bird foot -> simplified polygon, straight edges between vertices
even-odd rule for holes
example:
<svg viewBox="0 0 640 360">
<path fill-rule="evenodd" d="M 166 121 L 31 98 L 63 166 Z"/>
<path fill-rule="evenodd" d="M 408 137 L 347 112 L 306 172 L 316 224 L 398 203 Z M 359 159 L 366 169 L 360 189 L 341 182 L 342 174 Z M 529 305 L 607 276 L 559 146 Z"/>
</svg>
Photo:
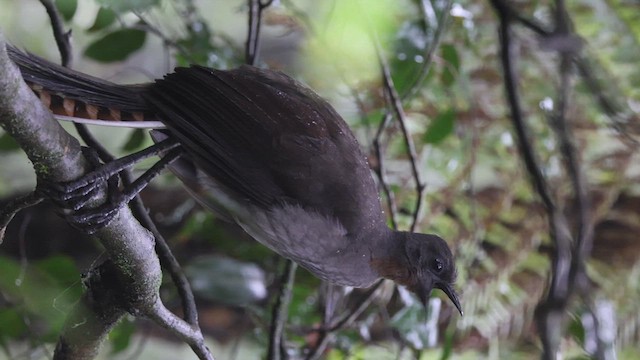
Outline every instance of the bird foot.
<svg viewBox="0 0 640 360">
<path fill-rule="evenodd" d="M 37 191 L 50 199 L 62 209 L 61 215 L 74 227 L 87 233 L 92 234 L 110 223 L 120 207 L 124 205 L 118 186 L 118 177 L 111 174 L 110 164 L 101 163 L 95 149 L 83 147 L 82 151 L 94 170 L 75 180 L 67 182 L 53 182 L 42 179 L 38 180 Z M 104 204 L 97 207 L 86 207 L 89 202 L 105 190 L 107 191 L 107 200 Z"/>
</svg>

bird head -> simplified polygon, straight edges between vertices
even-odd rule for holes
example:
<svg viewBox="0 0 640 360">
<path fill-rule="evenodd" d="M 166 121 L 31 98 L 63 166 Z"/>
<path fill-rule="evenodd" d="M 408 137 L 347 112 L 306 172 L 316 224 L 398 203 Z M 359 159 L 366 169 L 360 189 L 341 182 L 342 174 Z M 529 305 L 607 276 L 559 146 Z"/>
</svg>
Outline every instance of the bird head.
<svg viewBox="0 0 640 360">
<path fill-rule="evenodd" d="M 463 312 L 458 297 L 453 287 L 456 277 L 456 270 L 452 253 L 446 242 L 441 238 L 435 235 L 428 234 L 406 233 L 404 248 L 409 275 L 403 281 L 406 286 L 418 296 L 422 303 L 426 306 L 431 292 L 434 287 L 442 290 L 449 298 L 462 316 Z"/>
</svg>

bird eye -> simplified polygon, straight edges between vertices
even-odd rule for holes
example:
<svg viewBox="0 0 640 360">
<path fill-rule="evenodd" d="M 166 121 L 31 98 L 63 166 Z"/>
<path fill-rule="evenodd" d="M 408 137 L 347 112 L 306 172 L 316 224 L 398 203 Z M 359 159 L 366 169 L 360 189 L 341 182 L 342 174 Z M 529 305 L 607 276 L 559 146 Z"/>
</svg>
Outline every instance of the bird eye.
<svg viewBox="0 0 640 360">
<path fill-rule="evenodd" d="M 439 273 L 443 270 L 444 266 L 442 260 L 438 258 L 435 258 L 432 264 L 432 269 L 435 273 Z"/>
</svg>

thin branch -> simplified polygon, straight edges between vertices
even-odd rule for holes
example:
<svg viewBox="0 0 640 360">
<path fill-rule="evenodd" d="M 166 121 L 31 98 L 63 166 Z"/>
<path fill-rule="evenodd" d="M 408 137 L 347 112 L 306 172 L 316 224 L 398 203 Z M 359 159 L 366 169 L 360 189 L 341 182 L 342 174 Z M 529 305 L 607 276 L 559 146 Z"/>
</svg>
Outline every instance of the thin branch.
<svg viewBox="0 0 640 360">
<path fill-rule="evenodd" d="M 389 217 L 393 229 L 397 231 L 397 223 L 396 219 L 397 215 L 397 207 L 394 194 L 386 180 L 386 175 L 384 153 L 382 145 L 382 136 L 392 118 L 391 113 L 386 113 L 378 128 L 375 136 L 373 140 L 373 146 L 377 160 L 377 166 L 374 167 L 374 171 L 378 178 L 386 199 L 389 212 Z"/>
<path fill-rule="evenodd" d="M 419 171 L 417 167 L 417 156 L 414 143 L 406 126 L 406 117 L 401 100 L 397 92 L 391 76 L 389 66 L 381 51 L 380 47 L 377 45 L 377 53 L 382 71 L 384 87 L 393 111 L 402 131 L 403 137 L 408 154 L 413 178 L 414 178 L 416 194 L 416 201 L 412 223 L 409 230 L 414 231 L 417 224 L 418 218 L 422 203 L 422 199 L 425 186 L 421 181 Z"/>
<path fill-rule="evenodd" d="M 200 359 L 209 360 L 213 360 L 213 357 L 204 342 L 204 338 L 200 330 L 197 326 L 192 326 L 177 316 L 167 309 L 158 297 L 153 307 L 149 311 L 144 314 L 155 322 L 175 334 L 183 341 L 187 343 L 198 357 Z"/>
<path fill-rule="evenodd" d="M 350 325 L 366 310 L 373 300 L 373 296 L 385 280 L 381 279 L 368 289 L 360 298 L 356 303 L 359 304 L 352 310 L 344 314 L 336 320 L 334 322 L 329 328 L 328 331 L 332 332 Z"/>
<path fill-rule="evenodd" d="M 584 280 L 579 278 L 586 276 L 584 266 L 591 250 L 593 231 L 593 224 L 591 220 L 591 207 L 587 182 L 579 161 L 571 134 L 568 128 L 566 117 L 567 107 L 571 85 L 570 79 L 573 51 L 559 51 L 561 57 L 559 69 L 561 80 L 557 110 L 556 115 L 553 119 L 565 165 L 571 181 L 576 199 L 577 221 L 576 241 L 574 247 L 574 256 L 572 260 L 571 285 L 575 279 Z M 563 0 L 557 0 L 556 4 L 558 31 L 561 36 L 569 37 L 571 33 Z"/>
<path fill-rule="evenodd" d="M 260 4 L 260 0 L 248 0 L 249 11 L 248 16 L 248 29 L 247 38 L 245 46 L 245 63 L 252 65 L 256 63 L 259 44 L 259 34 L 261 18 Z"/>
<path fill-rule="evenodd" d="M 628 124 L 631 116 L 627 115 L 623 109 L 626 106 L 615 102 L 615 97 L 607 96 L 606 91 L 604 87 L 594 74 L 588 58 L 583 55 L 576 55 L 571 58 L 576 65 L 579 74 L 600 108 L 613 122 L 612 127 L 626 140 L 630 143 L 637 146 L 639 142 L 627 133 Z M 502 7 L 507 14 L 516 22 L 531 30 L 538 35 L 544 37 L 552 36 L 553 32 L 533 19 L 528 18 L 516 11 L 503 1 L 500 1 Z"/>
<path fill-rule="evenodd" d="M 571 245 L 572 241 L 567 222 L 562 213 L 558 210 L 553 201 L 546 181 L 534 153 L 533 147 L 529 141 L 528 132 L 521 110 L 517 84 L 517 76 L 512 61 L 514 48 L 511 41 L 511 24 L 513 20 L 509 11 L 500 0 L 492 0 L 491 2 L 499 18 L 499 32 L 501 51 L 501 59 L 504 75 L 505 88 L 507 93 L 507 99 L 518 142 L 518 146 L 533 186 L 545 206 L 550 226 L 550 237 L 555 246 L 552 256 L 552 273 L 551 285 L 545 300 L 540 302 L 536 310 L 536 317 L 539 335 L 543 344 L 543 358 L 552 359 L 558 348 L 561 337 L 561 331 L 564 313 L 570 292 L 570 288 L 566 282 L 569 273 L 572 256 Z"/>
<path fill-rule="evenodd" d="M 505 9 L 501 0 L 490 0 L 494 7 L 500 18 L 499 31 L 501 51 L 500 56 L 504 73 L 504 78 L 508 104 L 511 112 L 511 116 L 518 140 L 518 145 L 534 188 L 540 196 L 543 203 L 548 212 L 555 211 L 555 205 L 551 197 L 546 181 L 543 176 L 542 171 L 535 156 L 533 148 L 529 141 L 528 130 L 524 121 L 518 93 L 516 75 L 512 62 L 514 48 L 511 42 L 511 20 L 510 13 Z"/>
<path fill-rule="evenodd" d="M 273 307 L 270 329 L 269 346 L 268 345 L 267 359 L 272 360 L 279 360 L 287 356 L 284 347 L 284 327 L 286 323 L 288 315 L 288 309 L 291 299 L 297 264 L 290 260 L 286 260 L 286 263 L 280 279 L 279 295 Z"/>
<path fill-rule="evenodd" d="M 131 26 L 132 29 L 138 29 L 155 35 L 162 40 L 163 44 L 167 47 L 173 48 L 181 54 L 184 57 L 192 62 L 195 62 L 189 51 L 182 45 L 165 34 L 159 29 L 151 24 L 146 18 L 145 16 L 138 12 L 133 12 L 138 18 L 141 22 L 141 23 Z"/>
<path fill-rule="evenodd" d="M 45 8 L 50 19 L 55 40 L 61 56 L 61 65 L 65 67 L 71 67 L 73 62 L 72 51 L 70 40 L 71 34 L 71 30 L 65 31 L 63 24 L 63 20 L 53 1 L 49 0 L 40 0 L 41 3 Z"/>
<path fill-rule="evenodd" d="M 247 64 L 255 66 L 257 63 L 258 55 L 260 48 L 260 32 L 262 21 L 262 13 L 266 8 L 270 6 L 273 0 L 269 0 L 263 3 L 261 0 L 248 0 L 249 13 L 248 14 L 248 26 L 247 39 L 245 45 L 245 61 Z"/>
<path fill-rule="evenodd" d="M 44 197 L 40 194 L 36 192 L 32 192 L 28 194 L 23 196 L 12 200 L 3 207 L 0 211 L 0 245 L 2 244 L 7 227 L 16 214 L 20 211 L 24 209 L 35 205 L 43 201 Z"/>
<path fill-rule="evenodd" d="M 590 251 L 592 239 L 593 227 L 590 218 L 590 207 L 586 182 L 578 161 L 566 123 L 566 108 L 570 86 L 570 67 L 575 49 L 571 49 L 571 33 L 563 1 L 559 0 L 556 6 L 556 29 L 552 35 L 563 38 L 561 44 L 568 44 L 567 48 L 557 47 L 561 57 L 560 68 L 561 83 L 557 109 L 553 117 L 553 123 L 558 139 L 562 155 L 577 198 L 578 226 L 576 240 L 573 245 L 566 221 L 553 204 L 541 174 L 532 170 L 531 159 L 525 151 L 521 151 L 539 194 L 545 203 L 551 224 L 551 237 L 555 245 L 553 254 L 552 281 L 546 298 L 539 303 L 536 313 L 536 319 L 544 350 L 542 358 L 549 359 L 554 358 L 561 338 L 559 333 L 563 325 L 564 314 L 569 298 L 574 290 L 576 278 L 585 291 L 587 284 L 584 263 Z M 500 1 L 496 0 L 492 2 L 501 20 L 501 33 L 502 57 L 506 86 L 514 123 L 522 123 L 513 73 L 511 66 L 509 28 L 514 12 Z M 517 131 L 520 137 L 522 131 Z"/>
<path fill-rule="evenodd" d="M 152 232 L 156 240 L 156 251 L 159 255 L 162 267 L 166 269 L 169 273 L 181 299 L 182 307 L 186 321 L 193 326 L 198 326 L 198 314 L 194 296 L 190 285 L 179 263 L 173 254 L 165 239 L 159 231 L 150 216 L 140 196 L 136 196 L 129 205 L 130 205 L 135 217 L 140 221 L 143 226 Z M 116 160 L 93 136 L 83 124 L 75 124 L 80 136 L 86 144 L 97 152 L 101 160 L 106 163 Z M 128 169 L 123 171 L 119 174 L 122 180 L 124 188 L 129 188 L 133 182 L 131 171 Z"/>
<path fill-rule="evenodd" d="M 573 189 L 574 194 L 576 198 L 577 226 L 575 233 L 575 241 L 573 245 L 570 270 L 565 280 L 568 291 L 567 297 L 571 295 L 577 286 L 579 291 L 585 297 L 589 297 L 589 283 L 587 277 L 585 265 L 591 251 L 593 236 L 593 223 L 591 219 L 591 207 L 585 175 L 581 168 L 574 144 L 567 124 L 566 115 L 571 87 L 571 74 L 572 62 L 575 52 L 570 49 L 558 49 L 560 60 L 559 70 L 561 81 L 555 114 L 552 118 L 560 149 Z M 564 43 L 571 41 L 572 33 L 570 22 L 563 0 L 556 0 L 556 29 L 555 34 L 566 39 Z M 594 321 L 594 326 L 590 329 L 596 334 L 595 338 L 599 338 L 598 334 L 600 329 L 598 321 Z M 602 353 L 601 342 L 597 341 L 595 353 Z M 549 300 L 554 296 L 549 295 Z M 595 314 L 591 315 L 596 319 Z"/>
<path fill-rule="evenodd" d="M 156 250 L 160 258 L 162 267 L 168 271 L 181 299 L 182 307 L 185 319 L 191 326 L 199 327 L 198 320 L 198 313 L 194 295 L 190 284 L 185 274 L 166 241 L 160 233 L 151 218 L 144 205 L 140 197 L 135 197 L 130 205 L 137 219 L 148 229 L 153 233 L 156 240 Z M 127 172 L 123 176 L 130 183 L 130 173 Z"/>
<path fill-rule="evenodd" d="M 351 325 L 370 305 L 373 300 L 374 295 L 385 280 L 380 280 L 369 288 L 365 294 L 363 294 L 357 302 L 358 305 L 340 316 L 335 318 L 330 324 L 326 324 L 322 328 L 317 330 L 319 333 L 319 338 L 316 346 L 309 352 L 305 358 L 305 360 L 314 360 L 319 359 L 328 344 L 332 338 L 331 335 L 335 332 Z"/>
</svg>

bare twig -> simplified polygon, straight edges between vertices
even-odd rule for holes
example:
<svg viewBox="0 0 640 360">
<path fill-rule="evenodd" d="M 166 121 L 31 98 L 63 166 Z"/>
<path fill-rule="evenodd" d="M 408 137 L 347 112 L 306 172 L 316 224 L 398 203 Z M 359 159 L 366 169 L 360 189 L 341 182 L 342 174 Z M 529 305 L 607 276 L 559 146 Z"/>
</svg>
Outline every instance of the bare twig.
<svg viewBox="0 0 640 360">
<path fill-rule="evenodd" d="M 7 226 L 18 212 L 24 209 L 35 205 L 43 201 L 44 197 L 40 194 L 36 192 L 32 192 L 26 195 L 12 200 L 0 210 L 0 244 L 2 244 Z"/>
<path fill-rule="evenodd" d="M 428 74 L 431 67 L 433 56 L 439 45 L 448 20 L 451 7 L 453 2 L 448 0 L 442 11 L 441 15 L 437 20 L 437 29 L 429 45 L 425 50 L 422 66 L 417 77 L 404 94 L 395 94 L 395 101 L 391 92 L 389 92 L 390 84 L 395 92 L 395 87 L 387 80 L 391 80 L 388 65 L 383 60 L 379 45 L 377 47 L 378 54 L 383 71 L 383 75 L 386 92 L 394 109 L 397 117 L 398 111 L 395 109 L 402 109 L 402 102 L 415 95 Z M 374 169 L 385 195 L 390 213 L 390 217 L 393 229 L 397 228 L 396 218 L 397 212 L 395 201 L 395 196 L 386 182 L 385 176 L 384 163 L 381 139 L 384 130 L 388 125 L 391 119 L 391 113 L 386 113 L 373 140 L 373 146 L 378 162 L 378 166 Z M 424 187 L 415 176 L 416 172 L 414 170 L 414 177 L 417 181 L 418 197 L 411 228 L 411 231 L 415 229 L 418 213 L 420 209 L 422 194 Z M 423 20 L 425 28 L 429 26 L 428 21 L 428 13 L 426 1 L 419 1 Z M 406 142 L 406 130 L 401 123 Z M 415 160 L 412 163 L 412 170 L 415 169 Z M 372 35 L 373 41 L 377 44 L 377 40 Z"/>
<path fill-rule="evenodd" d="M 284 327 L 286 323 L 288 315 L 288 309 L 291 299 L 297 264 L 290 260 L 286 260 L 285 266 L 280 279 L 279 284 L 280 284 L 277 298 L 272 310 L 272 315 L 270 329 L 270 335 L 267 355 L 267 359 L 272 360 L 279 360 L 286 357 L 286 352 L 284 348 Z"/>
<path fill-rule="evenodd" d="M 168 271 L 181 299 L 182 307 L 185 319 L 191 326 L 198 327 L 198 313 L 193 292 L 190 284 L 179 263 L 173 254 L 166 241 L 160 233 L 148 213 L 140 197 L 136 197 L 130 205 L 137 219 L 148 229 L 153 233 L 156 240 L 156 250 L 160 258 L 162 267 Z M 125 173 L 122 178 L 127 178 L 127 182 L 131 182 L 130 173 Z"/>
<path fill-rule="evenodd" d="M 588 297 L 589 286 L 585 266 L 592 247 L 593 229 L 593 223 L 591 219 L 591 208 L 586 179 L 581 167 L 571 135 L 567 125 L 566 114 L 571 86 L 570 78 L 572 63 L 575 52 L 571 49 L 565 49 L 559 48 L 558 52 L 560 56 L 560 63 L 559 70 L 561 81 L 555 114 L 552 118 L 560 149 L 573 189 L 576 198 L 577 226 L 575 233 L 575 241 L 573 245 L 570 270 L 564 281 L 568 290 L 567 298 L 573 293 L 576 286 L 583 297 Z M 556 27 L 555 36 L 563 37 L 566 43 L 571 41 L 572 33 L 570 23 L 563 0 L 556 0 Z M 598 338 L 599 327 L 596 320 L 592 329 Z M 549 294 L 547 302 L 555 296 Z M 595 342 L 598 347 L 601 342 Z M 551 291 L 557 290 L 553 287 Z"/>
<path fill-rule="evenodd" d="M 319 358 L 330 341 L 332 333 L 349 326 L 368 308 L 373 300 L 373 296 L 385 280 L 379 280 L 366 291 L 357 301 L 357 306 L 335 318 L 328 324 L 324 324 L 322 328 L 318 329 L 319 334 L 319 338 L 315 347 L 309 352 L 305 358 L 307 360 L 315 360 Z"/>
<path fill-rule="evenodd" d="M 545 206 L 550 226 L 550 237 L 555 246 L 552 256 L 552 276 L 550 288 L 546 299 L 539 304 L 536 310 L 536 317 L 539 332 L 543 345 L 543 359 L 553 359 L 559 345 L 565 308 L 571 291 L 570 286 L 567 282 L 572 261 L 571 236 L 567 222 L 563 215 L 556 206 L 553 200 L 546 181 L 534 153 L 533 147 L 529 140 L 527 128 L 521 110 L 517 84 L 517 76 L 512 61 L 514 48 L 511 41 L 511 29 L 512 19 L 511 12 L 506 8 L 501 0 L 492 0 L 491 2 L 499 18 L 499 34 L 501 50 L 501 58 L 508 103 L 518 142 L 518 146 L 533 186 Z"/>
<path fill-rule="evenodd" d="M 414 177 L 416 196 L 416 202 L 413 214 L 413 219 L 409 230 L 414 231 L 417 224 L 422 202 L 422 198 L 425 187 L 420 178 L 420 174 L 417 165 L 417 156 L 414 143 L 406 126 L 406 117 L 401 100 L 397 92 L 391 76 L 390 70 L 387 62 L 383 55 L 379 46 L 377 46 L 377 53 L 380 64 L 382 70 L 383 80 L 385 91 L 389 99 L 390 105 L 400 126 L 405 144 L 407 148 L 413 179 Z"/>
<path fill-rule="evenodd" d="M 175 334 L 183 341 L 187 343 L 198 357 L 199 359 L 212 360 L 214 359 L 204 342 L 204 339 L 199 327 L 190 325 L 167 309 L 158 297 L 153 307 L 149 311 L 144 314 L 155 322 Z"/>
<path fill-rule="evenodd" d="M 386 175 L 384 153 L 382 142 L 382 136 L 392 118 L 391 113 L 386 113 L 383 119 L 380 123 L 373 141 L 373 146 L 377 160 L 377 166 L 374 167 L 374 171 L 378 178 L 386 199 L 389 216 L 393 230 L 397 230 L 397 223 L 396 219 L 397 213 L 397 208 L 394 194 L 386 180 Z"/>
<path fill-rule="evenodd" d="M 589 60 L 586 56 L 575 54 L 571 59 L 575 64 L 579 73 L 590 93 L 596 100 L 599 107 L 612 121 L 612 126 L 621 136 L 628 143 L 637 146 L 639 142 L 628 134 L 629 123 L 632 117 L 628 115 L 624 105 L 616 101 L 615 97 L 607 96 L 607 91 L 595 75 Z M 506 13 L 511 17 L 514 22 L 518 22 L 538 35 L 545 37 L 553 35 L 553 32 L 533 19 L 527 18 L 519 12 L 514 10 L 510 5 L 502 1 L 501 5 Z"/>
<path fill-rule="evenodd" d="M 141 22 L 140 24 L 136 24 L 131 28 L 142 30 L 155 35 L 162 40 L 164 45 L 174 49 L 187 59 L 193 62 L 195 62 L 189 51 L 182 45 L 165 34 L 159 29 L 150 23 L 143 14 L 135 11 L 135 14 Z"/>
<path fill-rule="evenodd" d="M 262 13 L 266 8 L 270 6 L 273 0 L 268 0 L 264 2 L 260 0 L 248 0 L 249 13 L 248 16 L 248 28 L 247 39 L 245 45 L 245 62 L 250 65 L 256 65 L 259 51 L 260 49 L 260 32 L 262 21 Z"/>
<path fill-rule="evenodd" d="M 53 1 L 49 0 L 40 0 L 41 4 L 45 7 L 51 22 L 53 32 L 55 40 L 61 56 L 61 65 L 65 67 L 71 67 L 73 62 L 72 51 L 70 40 L 71 34 L 71 30 L 67 31 L 64 30 L 63 22 L 62 18 Z"/>
<path fill-rule="evenodd" d="M 559 70 L 561 77 L 558 105 L 554 122 L 558 137 L 561 151 L 574 191 L 576 199 L 576 209 L 578 213 L 576 237 L 571 277 L 578 280 L 580 286 L 586 286 L 586 279 L 581 279 L 585 274 L 585 263 L 591 251 L 593 232 L 593 224 L 591 220 L 591 207 L 585 175 L 581 167 L 571 135 L 567 125 L 566 115 L 569 92 L 571 87 L 570 78 L 572 59 L 575 53 L 571 51 L 559 51 L 561 57 Z M 558 31 L 562 36 L 570 36 L 571 32 L 568 22 L 567 15 L 563 0 L 557 0 L 556 4 Z"/>
</svg>

